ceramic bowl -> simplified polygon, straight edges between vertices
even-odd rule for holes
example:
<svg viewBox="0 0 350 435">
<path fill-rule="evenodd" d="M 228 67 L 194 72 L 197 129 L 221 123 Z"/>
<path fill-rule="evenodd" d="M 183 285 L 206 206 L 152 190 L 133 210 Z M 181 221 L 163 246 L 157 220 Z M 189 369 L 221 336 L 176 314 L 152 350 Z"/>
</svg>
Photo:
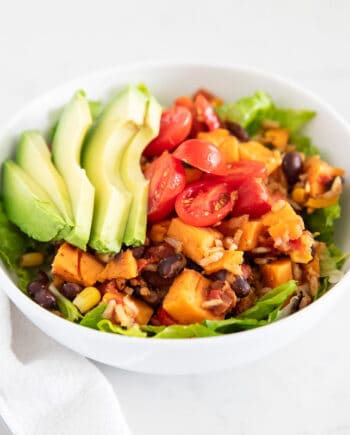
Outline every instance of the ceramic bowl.
<svg viewBox="0 0 350 435">
<path fill-rule="evenodd" d="M 43 309 L 18 289 L 7 270 L 0 266 L 0 286 L 26 317 L 44 332 L 65 346 L 92 359 L 117 367 L 134 371 L 158 374 L 178 374 L 207 372 L 237 366 L 260 358 L 287 344 L 318 322 L 323 314 L 331 310 L 334 304 L 350 284 L 350 275 L 348 271 L 341 281 L 322 297 L 298 313 L 269 325 L 253 330 L 215 337 L 191 339 L 153 339 L 131 338 L 92 330 L 67 321 Z M 317 117 L 310 124 L 306 130 L 327 160 L 333 164 L 345 168 L 350 175 L 350 161 L 348 154 L 350 139 L 350 130 L 347 124 L 325 103 L 311 93 L 287 80 L 258 71 L 241 67 L 170 63 L 163 63 L 109 69 L 79 79 L 55 89 L 34 101 L 19 113 L 0 133 L 0 162 L 13 154 L 18 135 L 25 129 L 47 130 L 56 111 L 66 103 L 77 89 L 84 89 L 90 99 L 105 99 L 124 85 L 141 82 L 146 83 L 162 104 L 169 104 L 179 95 L 190 94 L 199 87 L 205 87 L 227 101 L 232 101 L 260 89 L 269 93 L 279 106 L 313 109 L 317 111 Z M 350 217 L 350 202 L 344 201 L 349 195 L 349 182 L 346 181 L 343 197 L 343 216 L 338 224 L 337 233 L 339 245 L 344 251 L 350 252 L 350 227 L 347 223 Z"/>
</svg>

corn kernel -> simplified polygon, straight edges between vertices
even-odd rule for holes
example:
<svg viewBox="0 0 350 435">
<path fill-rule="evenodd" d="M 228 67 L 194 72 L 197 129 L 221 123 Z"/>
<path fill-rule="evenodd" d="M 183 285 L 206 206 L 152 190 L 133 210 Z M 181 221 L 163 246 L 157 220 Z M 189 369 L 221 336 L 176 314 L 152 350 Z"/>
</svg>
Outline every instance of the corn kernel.
<svg viewBox="0 0 350 435">
<path fill-rule="evenodd" d="M 73 303 L 80 311 L 83 314 L 87 312 L 99 303 L 101 299 L 101 295 L 99 291 L 96 287 L 87 287 L 79 293 L 75 298 L 73 301 Z"/>
<path fill-rule="evenodd" d="M 304 202 L 306 198 L 306 193 L 305 189 L 301 188 L 294 188 L 292 192 L 292 199 L 296 202 L 300 204 L 304 203 Z"/>
<path fill-rule="evenodd" d="M 30 252 L 32 253 L 27 253 L 22 255 L 19 262 L 21 267 L 33 267 L 41 265 L 44 261 L 44 255 L 40 252 Z"/>
</svg>

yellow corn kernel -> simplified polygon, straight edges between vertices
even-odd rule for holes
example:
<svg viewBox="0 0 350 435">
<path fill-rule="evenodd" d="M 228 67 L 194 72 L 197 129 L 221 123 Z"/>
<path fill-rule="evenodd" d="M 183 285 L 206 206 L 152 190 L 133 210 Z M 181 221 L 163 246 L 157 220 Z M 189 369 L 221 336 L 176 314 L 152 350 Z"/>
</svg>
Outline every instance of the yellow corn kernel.
<svg viewBox="0 0 350 435">
<path fill-rule="evenodd" d="M 101 299 L 101 295 L 99 291 L 96 287 L 87 287 L 79 293 L 75 298 L 73 301 L 73 303 L 80 311 L 83 314 L 87 312 L 99 303 Z"/>
<path fill-rule="evenodd" d="M 40 252 L 30 252 L 32 253 L 27 253 L 22 255 L 19 262 L 21 267 L 34 267 L 43 264 L 44 260 L 44 255 Z"/>
<path fill-rule="evenodd" d="M 306 198 L 306 193 L 305 189 L 301 188 L 294 188 L 292 192 L 292 199 L 296 202 L 300 204 L 303 204 Z"/>
</svg>

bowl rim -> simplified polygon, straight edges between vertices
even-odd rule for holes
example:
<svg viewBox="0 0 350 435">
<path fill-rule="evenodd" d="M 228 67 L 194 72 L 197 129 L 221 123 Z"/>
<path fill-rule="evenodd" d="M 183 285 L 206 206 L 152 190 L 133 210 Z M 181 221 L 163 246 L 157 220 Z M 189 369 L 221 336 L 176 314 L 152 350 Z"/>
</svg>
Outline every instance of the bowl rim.
<svg viewBox="0 0 350 435">
<path fill-rule="evenodd" d="M 323 304 L 337 296 L 345 286 L 345 282 L 350 282 L 350 270 L 346 272 L 339 282 L 334 285 L 320 298 L 316 300 L 300 311 L 272 323 L 248 330 L 208 337 L 194 337 L 196 340 L 185 338 L 151 338 L 126 336 L 95 330 L 67 320 L 56 315 L 43 308 L 30 299 L 25 293 L 21 291 L 7 275 L 5 266 L 0 263 L 0 287 L 17 308 L 27 317 L 29 312 L 33 312 L 36 317 L 46 322 L 51 322 L 58 328 L 66 326 L 70 331 L 97 337 L 104 337 L 103 340 L 108 340 L 114 344 L 120 339 L 124 345 L 128 343 L 141 344 L 145 346 L 159 346 L 160 341 L 163 346 L 176 346 L 180 343 L 192 347 L 213 342 L 218 344 L 223 341 L 233 340 L 240 341 L 251 336 L 258 336 L 281 326 L 297 321 L 309 316 Z M 243 74 L 251 74 L 277 83 L 292 90 L 303 94 L 330 113 L 347 132 L 350 139 L 350 126 L 339 113 L 325 101 L 303 86 L 292 80 L 259 68 L 232 63 L 213 63 L 177 60 L 164 60 L 158 61 L 137 62 L 99 69 L 88 74 L 80 75 L 71 80 L 65 81 L 29 101 L 6 122 L 0 124 L 0 142 L 22 117 L 35 106 L 48 99 L 52 98 L 52 95 L 68 87 L 80 88 L 79 81 L 90 81 L 116 72 L 120 73 L 134 71 L 140 69 L 159 69 L 172 67 L 189 69 L 194 68 L 203 68 L 207 69 L 233 71 Z M 30 322 L 35 323 L 30 317 Z"/>
</svg>

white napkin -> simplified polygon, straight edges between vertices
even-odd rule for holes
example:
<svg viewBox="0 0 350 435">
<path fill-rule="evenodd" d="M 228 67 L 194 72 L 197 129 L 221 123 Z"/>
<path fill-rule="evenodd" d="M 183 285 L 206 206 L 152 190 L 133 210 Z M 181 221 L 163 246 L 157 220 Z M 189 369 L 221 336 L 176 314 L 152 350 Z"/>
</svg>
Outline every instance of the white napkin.
<svg viewBox="0 0 350 435">
<path fill-rule="evenodd" d="M 45 335 L 12 306 L 6 296 L 0 290 L 0 413 L 8 426 L 15 435 L 130 435 L 118 402 L 111 386 L 97 368 L 85 358 L 64 348 Z"/>
</svg>

